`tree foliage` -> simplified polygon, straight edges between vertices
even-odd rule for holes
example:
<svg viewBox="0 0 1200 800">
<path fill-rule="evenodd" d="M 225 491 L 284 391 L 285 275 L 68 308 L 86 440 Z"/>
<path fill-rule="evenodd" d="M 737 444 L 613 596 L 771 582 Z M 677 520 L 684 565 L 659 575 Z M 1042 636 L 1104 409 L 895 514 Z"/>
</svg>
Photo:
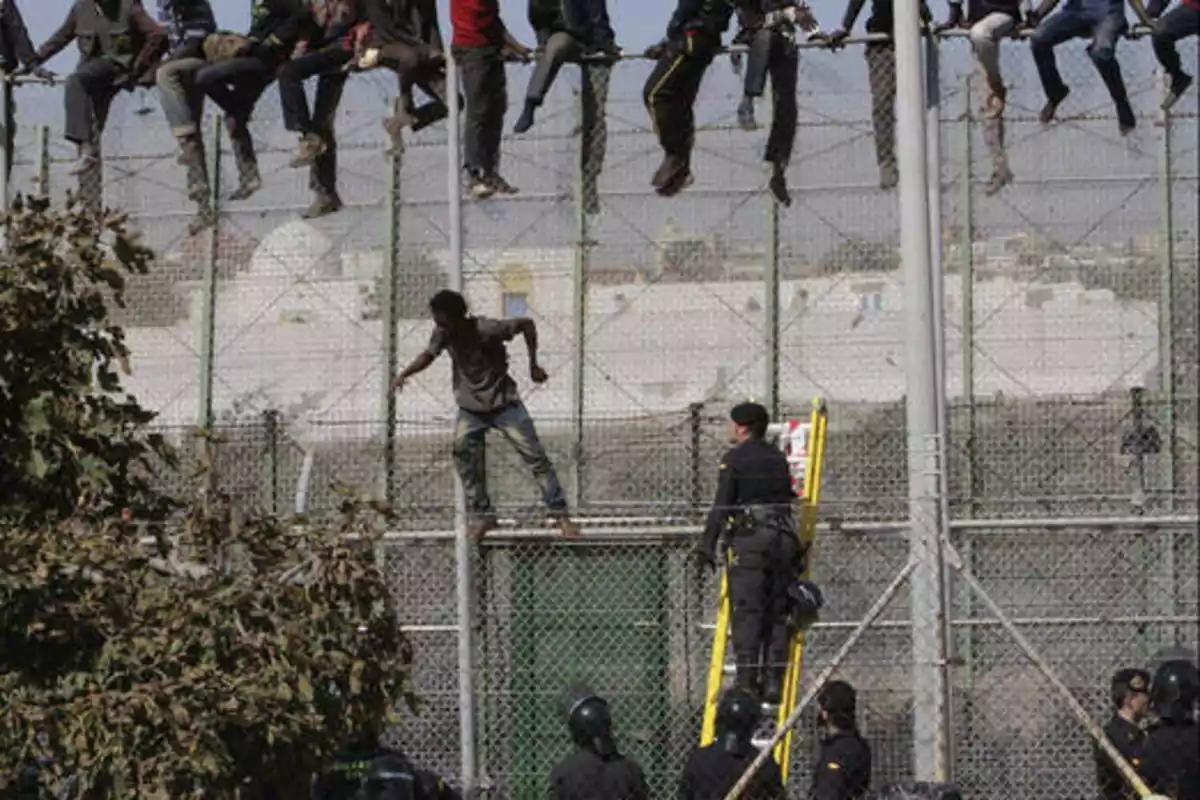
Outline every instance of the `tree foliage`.
<svg viewBox="0 0 1200 800">
<path fill-rule="evenodd" d="M 5 478 L 0 493 L 0 796 L 98 798 L 253 797 L 272 789 L 277 797 L 301 796 L 308 776 L 347 740 L 379 733 L 400 701 L 414 702 L 408 684 L 411 650 L 401 634 L 376 555 L 385 511 L 348 496 L 338 517 L 327 522 L 283 520 L 235 508 L 202 481 L 193 499 L 169 497 L 156 488 L 175 457 L 149 427 L 154 415 L 121 391 L 119 369 L 129 358 L 120 329 L 106 322 L 105 299 L 121 300 L 126 276 L 152 269 L 153 256 L 126 228 L 121 214 L 94 220 L 75 208 L 52 209 L 43 201 L 18 200 L 7 222 L 9 249 L 0 256 L 0 452 Z"/>
</svg>

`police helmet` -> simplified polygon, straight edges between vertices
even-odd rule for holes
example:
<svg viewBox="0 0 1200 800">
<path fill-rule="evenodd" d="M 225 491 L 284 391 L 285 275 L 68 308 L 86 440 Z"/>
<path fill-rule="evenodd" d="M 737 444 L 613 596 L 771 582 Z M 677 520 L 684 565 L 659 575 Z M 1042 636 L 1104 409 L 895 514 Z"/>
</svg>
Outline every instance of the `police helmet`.
<svg viewBox="0 0 1200 800">
<path fill-rule="evenodd" d="M 823 596 L 821 590 L 814 582 L 804 579 L 799 579 L 792 582 L 788 587 L 788 620 L 791 628 L 795 631 L 802 631 L 806 630 L 819 619 L 819 611 L 823 606 Z"/>
<path fill-rule="evenodd" d="M 617 752 L 612 730 L 612 720 L 607 702 L 588 687 L 577 683 L 568 688 L 564 698 L 563 708 L 571 737 L 579 747 L 591 750 L 602 756 L 608 756 Z"/>
<path fill-rule="evenodd" d="M 717 737 L 721 739 L 727 751 L 733 753 L 743 753 L 749 750 L 754 733 L 759 723 L 761 714 L 761 704 L 753 694 L 743 689 L 734 688 L 727 691 L 721 698 L 718 705 L 715 725 Z"/>
<path fill-rule="evenodd" d="M 1157 670 L 1152 681 L 1150 694 L 1152 707 L 1162 720 L 1176 722 L 1193 721 L 1197 702 L 1200 697 L 1200 682 L 1195 664 L 1184 659 L 1164 662 Z"/>
</svg>

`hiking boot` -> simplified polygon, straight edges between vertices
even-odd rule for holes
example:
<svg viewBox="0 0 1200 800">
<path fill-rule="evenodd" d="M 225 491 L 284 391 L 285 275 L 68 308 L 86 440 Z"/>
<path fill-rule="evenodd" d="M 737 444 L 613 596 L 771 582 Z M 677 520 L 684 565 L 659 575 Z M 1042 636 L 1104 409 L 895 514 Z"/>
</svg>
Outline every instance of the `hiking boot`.
<svg viewBox="0 0 1200 800">
<path fill-rule="evenodd" d="M 688 165 L 684 160 L 676 156 L 667 155 L 664 159 L 652 177 L 652 185 L 656 190 L 660 190 L 667 186 L 688 171 Z"/>
<path fill-rule="evenodd" d="M 1172 76 L 1170 83 L 1168 93 L 1161 105 L 1161 109 L 1165 112 L 1170 110 L 1193 83 L 1193 77 L 1184 73 Z"/>
<path fill-rule="evenodd" d="M 217 215 L 213 208 L 207 203 L 201 203 L 198 208 L 195 217 L 189 222 L 187 231 L 189 236 L 195 236 L 206 230 L 215 226 L 218 220 Z"/>
<path fill-rule="evenodd" d="M 478 540 L 485 536 L 485 535 L 498 527 L 498 518 L 493 514 L 485 514 L 468 526 L 468 536 L 472 539 Z"/>
<path fill-rule="evenodd" d="M 1039 114 L 1039 122 L 1043 125 L 1049 125 L 1054 119 L 1059 106 L 1063 103 L 1070 93 L 1069 89 L 1064 87 L 1061 94 L 1051 96 L 1044 105 Z"/>
<path fill-rule="evenodd" d="M 509 183 L 497 172 L 493 172 L 484 178 L 494 190 L 495 193 L 509 195 L 516 195 L 520 190 Z"/>
<path fill-rule="evenodd" d="M 417 108 L 414 113 L 410 129 L 414 134 L 429 126 L 448 118 L 449 110 L 445 103 L 435 100 Z M 460 108 L 462 105 L 462 100 L 460 96 Z"/>
<path fill-rule="evenodd" d="M 656 191 L 661 197 L 673 197 L 694 183 L 694 177 L 689 167 L 685 167 L 683 173 L 677 173 L 676 176 L 661 188 Z"/>
<path fill-rule="evenodd" d="M 995 168 L 989 181 L 985 187 L 985 195 L 990 197 L 995 195 L 1012 182 L 1014 178 L 1014 174 L 1006 164 Z"/>
<path fill-rule="evenodd" d="M 755 117 L 754 99 L 749 97 L 744 97 L 739 104 L 737 111 L 737 120 L 740 127 L 746 131 L 752 131 L 757 130 L 757 123 Z"/>
<path fill-rule="evenodd" d="M 230 200 L 243 200 L 248 198 L 254 194 L 262 188 L 262 180 L 257 171 L 240 176 L 238 185 L 230 195 Z"/>
<path fill-rule="evenodd" d="M 471 170 L 468 174 L 467 189 L 468 193 L 475 199 L 481 200 L 491 197 L 496 191 L 495 185 L 490 181 L 488 176 L 479 171 Z"/>
<path fill-rule="evenodd" d="M 561 534 L 565 538 L 578 538 L 581 534 L 581 529 L 579 524 L 570 519 L 567 515 L 556 516 L 552 520 L 554 526 L 558 528 Z"/>
<path fill-rule="evenodd" d="M 785 207 L 790 207 L 792 201 L 787 184 L 786 171 L 784 167 L 780 165 L 771 165 L 771 174 L 768 185 L 768 189 L 776 201 Z"/>
<path fill-rule="evenodd" d="M 1006 107 L 1006 91 L 1002 91 L 990 93 L 985 100 L 985 106 L 983 115 L 985 119 L 992 120 L 999 119 L 1003 114 Z"/>
<path fill-rule="evenodd" d="M 527 100 L 519 117 L 513 128 L 513 133 L 517 135 L 527 132 L 534 125 L 537 104 L 531 101 Z"/>
<path fill-rule="evenodd" d="M 79 145 L 79 151 L 77 159 L 72 165 L 69 171 L 70 175 L 75 176 L 80 175 L 90 170 L 99 164 L 99 156 L 98 151 L 95 145 L 87 144 Z"/>
<path fill-rule="evenodd" d="M 395 155 L 403 151 L 403 130 L 407 127 L 411 127 L 413 118 L 406 109 L 401 109 L 397 114 L 383 119 L 382 124 L 390 140 L 390 146 L 385 155 Z"/>
<path fill-rule="evenodd" d="M 307 133 L 302 136 L 290 162 L 290 167 L 297 168 L 311 166 L 316 159 L 327 151 L 327 144 L 319 134 L 313 133 Z"/>
<path fill-rule="evenodd" d="M 303 219 L 309 220 L 318 218 L 335 213 L 343 208 L 343 203 L 338 195 L 334 194 L 318 194 L 310 205 L 301 215 Z"/>
</svg>

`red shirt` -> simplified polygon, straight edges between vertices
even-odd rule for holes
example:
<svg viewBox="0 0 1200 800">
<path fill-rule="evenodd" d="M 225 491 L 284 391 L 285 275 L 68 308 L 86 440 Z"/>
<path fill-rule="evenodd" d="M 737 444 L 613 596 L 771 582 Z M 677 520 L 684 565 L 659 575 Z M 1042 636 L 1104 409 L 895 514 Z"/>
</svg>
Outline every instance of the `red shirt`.
<svg viewBox="0 0 1200 800">
<path fill-rule="evenodd" d="M 502 46 L 504 29 L 500 19 L 499 0 L 450 0 L 450 15 L 453 32 L 452 47 L 478 47 L 491 45 Z"/>
</svg>

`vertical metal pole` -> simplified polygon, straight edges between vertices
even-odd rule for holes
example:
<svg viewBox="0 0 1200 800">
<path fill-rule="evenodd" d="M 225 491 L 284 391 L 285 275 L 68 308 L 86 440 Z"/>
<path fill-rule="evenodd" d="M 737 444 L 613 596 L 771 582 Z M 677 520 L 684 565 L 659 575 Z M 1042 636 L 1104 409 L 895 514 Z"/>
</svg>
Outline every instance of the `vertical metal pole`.
<svg viewBox="0 0 1200 800">
<path fill-rule="evenodd" d="M 699 509 L 702 503 L 701 488 L 701 431 L 702 423 L 701 416 L 704 406 L 702 402 L 692 402 L 688 407 L 690 443 L 689 441 L 690 473 L 691 490 L 690 495 L 692 509 Z"/>
<path fill-rule="evenodd" d="M 917 566 L 910 591 L 913 659 L 914 739 L 914 779 L 921 781 L 942 781 L 948 772 L 945 745 L 943 647 L 941 631 L 938 550 L 939 487 L 936 349 L 929 216 L 927 147 L 919 0 L 899 0 L 895 6 L 895 29 L 901 247 L 905 287 L 906 407 L 909 490 L 910 544 Z"/>
<path fill-rule="evenodd" d="M 397 274 L 400 262 L 400 228 L 401 224 L 403 145 L 398 141 L 393 148 L 387 186 L 385 223 L 387 240 L 386 256 L 382 265 L 379 286 L 380 317 L 383 328 L 383 356 L 381 390 L 381 406 L 383 413 L 383 473 L 381 477 L 381 493 L 385 502 L 391 502 L 394 496 L 395 480 L 397 413 L 396 393 L 391 390 L 391 379 L 398 371 L 397 304 Z M 394 113 L 399 111 L 403 99 L 398 97 L 395 101 Z"/>
<path fill-rule="evenodd" d="M 202 291 L 199 394 L 198 403 L 198 428 L 209 431 L 214 421 L 213 397 L 215 366 L 215 313 L 219 249 L 220 209 L 220 178 L 222 131 L 223 126 L 221 116 L 213 116 L 209 133 L 209 149 L 210 159 L 209 172 L 211 193 L 210 198 L 217 222 L 208 231 Z"/>
<path fill-rule="evenodd" d="M 954 759 L 952 666 L 949 655 L 954 652 L 953 632 L 950 622 L 953 607 L 951 571 L 942 556 L 941 542 L 949 540 L 949 469 L 949 421 L 945 338 L 944 273 L 942 262 L 941 175 L 940 135 L 941 107 L 939 43 L 933 35 L 924 37 L 925 51 L 925 87 L 928 218 L 930 245 L 931 285 L 931 306 L 933 310 L 935 378 L 934 394 L 937 424 L 938 533 L 936 551 L 939 593 L 940 649 L 938 660 L 943 676 L 943 703 L 941 739 L 945 756 L 945 773 L 941 780 L 952 780 Z"/>
<path fill-rule="evenodd" d="M 8 115 L 13 101 L 13 86 L 10 75 L 0 70 L 0 136 L 4 137 L 0 145 L 0 215 L 5 214 L 9 211 L 10 192 L 9 179 L 9 172 L 13 163 L 14 153 L 8 146 L 10 132 L 7 128 Z"/>
<path fill-rule="evenodd" d="M 1177 434 L 1174 404 L 1176 393 L 1176 373 L 1179 367 L 1176 350 L 1174 305 L 1176 293 L 1172 170 L 1172 114 L 1163 111 L 1162 146 L 1159 151 L 1159 173 L 1161 213 L 1162 262 L 1160 268 L 1160 287 L 1158 308 L 1160 383 L 1159 390 L 1162 409 L 1161 422 L 1165 447 L 1157 458 L 1161 468 L 1161 487 L 1166 493 L 1164 513 L 1171 513 L 1174 507 L 1176 484 L 1175 474 Z M 1164 95 L 1168 87 L 1160 83 L 1161 91 Z"/>
<path fill-rule="evenodd" d="M 475 728 L 475 691 L 473 661 L 474 633 L 471 555 L 467 532 L 465 498 L 461 481 L 456 477 L 454 522 L 455 528 L 456 593 L 458 627 L 458 649 L 461 780 L 463 796 L 471 796 L 477 787 Z M 451 103 L 448 118 L 448 166 L 449 280 L 452 290 L 462 292 L 464 287 L 463 264 L 463 235 L 460 139 L 461 129 L 460 113 L 456 101 Z M 447 60 L 447 94 L 452 100 L 458 96 L 459 84 L 457 63 L 451 55 Z"/>
<path fill-rule="evenodd" d="M 39 197 L 48 197 L 51 191 L 50 178 L 50 161 L 49 140 L 50 130 L 48 125 L 41 125 L 36 128 L 35 148 L 36 146 L 35 181 L 36 190 Z"/>
<path fill-rule="evenodd" d="M 584 463 L 585 366 L 586 344 L 587 277 L 590 252 L 588 221 L 584 200 L 587 176 L 586 167 L 588 155 L 583 148 L 591 139 L 586 134 L 580 136 L 580 146 L 576 161 L 573 192 L 573 207 L 575 227 L 575 240 L 572 283 L 573 304 L 572 313 L 573 335 L 571 417 L 572 434 L 571 475 L 571 490 L 570 505 L 577 510 L 582 502 L 585 472 Z M 582 90 L 577 104 L 581 132 L 587 123 Z M 587 63 L 580 66 L 582 82 L 590 80 Z"/>
<path fill-rule="evenodd" d="M 780 237 L 779 203 L 770 195 L 767 205 L 767 249 L 764 273 L 766 345 L 764 403 L 773 422 L 779 420 L 781 414 L 779 393 L 780 375 L 780 267 L 779 259 Z M 774 90 L 773 85 L 765 99 L 770 101 Z"/>
</svg>

